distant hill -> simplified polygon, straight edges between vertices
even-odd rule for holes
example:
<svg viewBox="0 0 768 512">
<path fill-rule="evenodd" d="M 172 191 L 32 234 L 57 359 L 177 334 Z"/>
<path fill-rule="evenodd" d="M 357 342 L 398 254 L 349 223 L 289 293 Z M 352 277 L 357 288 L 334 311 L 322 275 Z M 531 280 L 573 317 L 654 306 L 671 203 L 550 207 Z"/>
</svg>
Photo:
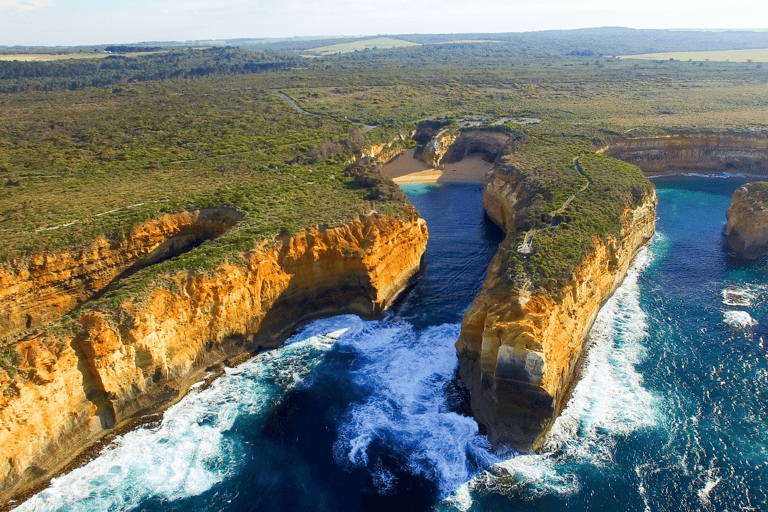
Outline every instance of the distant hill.
<svg viewBox="0 0 768 512">
<path fill-rule="evenodd" d="M 520 49 L 536 50 L 555 55 L 623 55 L 665 52 L 734 50 L 768 48 L 768 31 L 748 30 L 676 30 L 634 29 L 619 27 L 602 27 L 570 30 L 555 30 L 531 32 L 496 33 L 412 34 L 396 34 L 372 36 L 267 38 L 248 38 L 162 42 L 152 41 L 119 46 L 132 46 L 204 48 L 230 46 L 250 49 L 304 53 L 311 51 L 317 55 L 328 55 L 372 48 L 385 49 L 418 45 L 467 41 L 477 42 L 482 41 L 508 43 Z M 79 50 L 83 51 L 104 50 L 107 45 L 67 48 L 18 47 L 0 47 L 0 53 L 48 53 L 54 50 Z"/>
</svg>

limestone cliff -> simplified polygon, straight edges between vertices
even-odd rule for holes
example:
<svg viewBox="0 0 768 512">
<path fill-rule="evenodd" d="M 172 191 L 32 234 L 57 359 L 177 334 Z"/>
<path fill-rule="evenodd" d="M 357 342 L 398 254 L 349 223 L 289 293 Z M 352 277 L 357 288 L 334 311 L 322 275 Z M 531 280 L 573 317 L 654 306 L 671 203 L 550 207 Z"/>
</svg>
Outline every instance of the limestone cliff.
<svg viewBox="0 0 768 512">
<path fill-rule="evenodd" d="M 351 312 L 366 315 L 379 313 L 389 305 L 418 270 L 427 239 L 426 223 L 414 213 L 403 219 L 373 213 L 335 229 L 314 229 L 292 236 L 284 236 L 241 255 L 239 260 L 227 262 L 206 273 L 182 272 L 175 275 L 141 302 L 130 300 L 113 309 L 81 308 L 73 334 L 30 333 L 13 347 L 20 358 L 17 374 L 11 376 L 0 370 L 0 500 L 5 498 L 53 474 L 87 445 L 125 421 L 173 402 L 218 362 L 277 346 L 298 324 L 318 316 Z M 40 260 L 39 275 L 76 273 L 85 268 L 82 256 L 60 253 Z M 96 269 L 101 268 L 98 250 L 88 262 Z M 116 260 L 129 261 L 128 255 L 108 253 Z M 50 262 L 57 271 L 49 273 L 45 262 Z"/>
<path fill-rule="evenodd" d="M 624 138 L 613 142 L 602 150 L 605 154 L 639 166 L 647 174 L 657 174 L 691 172 L 703 173 L 720 172 L 738 172 L 750 174 L 764 175 L 768 174 L 768 137 L 756 134 L 718 133 L 697 133 L 693 134 L 674 134 Z"/>
<path fill-rule="evenodd" d="M 655 228 L 656 195 L 652 188 L 639 199 L 637 207 L 628 206 L 622 214 L 620 235 L 593 239 L 594 246 L 574 269 L 565 286 L 555 291 L 516 284 L 510 279 L 509 252 L 517 251 L 526 211 L 539 192 L 511 169 L 498 168 L 486 183 L 483 197 L 486 213 L 508 234 L 491 263 L 482 290 L 464 317 L 460 337 L 456 345 L 460 361 L 460 376 L 470 389 L 473 414 L 486 429 L 493 445 L 507 445 L 523 451 L 529 450 L 562 408 L 578 362 L 584 347 L 584 340 L 601 307 L 622 281 L 636 251 L 650 238 Z"/>
<path fill-rule="evenodd" d="M 445 155 L 449 150 L 459 135 L 459 132 L 453 132 L 446 130 L 442 130 L 417 150 L 416 157 L 432 168 L 439 168 L 442 160 Z"/>
<path fill-rule="evenodd" d="M 62 251 L 36 254 L 27 259 L 0 267 L 0 344 L 42 324 L 61 317 L 106 288 L 115 278 L 221 235 L 241 220 L 242 215 L 231 208 L 211 208 L 164 215 L 157 219 L 142 223 L 132 230 L 123 242 L 111 242 L 102 238 L 90 246 L 74 251 Z"/>
<path fill-rule="evenodd" d="M 727 220 L 726 233 L 726 240 L 731 249 L 745 259 L 756 259 L 768 255 L 768 182 L 752 182 L 742 186 L 733 193 L 731 204 L 726 213 Z"/>
<path fill-rule="evenodd" d="M 404 152 L 406 147 L 401 143 L 411 136 L 400 134 L 391 142 L 385 142 L 377 144 L 373 144 L 361 150 L 360 154 L 353 157 L 353 160 L 358 161 L 365 158 L 372 159 L 382 165 L 389 162 Z"/>
</svg>

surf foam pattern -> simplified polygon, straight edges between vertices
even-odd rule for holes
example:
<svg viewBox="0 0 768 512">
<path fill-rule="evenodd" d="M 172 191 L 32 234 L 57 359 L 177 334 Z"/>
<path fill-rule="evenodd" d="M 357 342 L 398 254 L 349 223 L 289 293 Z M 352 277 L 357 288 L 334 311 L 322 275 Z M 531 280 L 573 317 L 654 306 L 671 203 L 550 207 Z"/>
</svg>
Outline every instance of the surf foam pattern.
<svg viewBox="0 0 768 512">
<path fill-rule="evenodd" d="M 200 391 L 194 390 L 176 405 L 168 409 L 159 426 L 139 428 L 120 437 L 87 465 L 53 480 L 47 489 L 34 496 L 14 510 L 19 512 L 66 511 L 124 511 L 136 509 L 148 499 L 171 501 L 201 494 L 243 467 L 238 446 L 240 439 L 234 428 L 240 416 L 267 415 L 276 398 L 305 380 L 322 360 L 322 355 L 333 346 L 332 340 L 299 334 L 280 349 L 264 353 L 235 368 L 230 368 L 207 389 Z M 342 317 L 341 324 L 360 323 L 358 317 Z"/>
<path fill-rule="evenodd" d="M 453 377 L 457 362 L 454 344 L 459 334 L 461 324 L 447 324 L 429 328 L 419 334 L 406 322 L 394 322 L 388 325 L 370 324 L 368 329 L 344 342 L 358 353 L 361 361 L 352 378 L 355 383 L 371 391 L 365 403 L 354 406 L 339 430 L 339 436 L 334 447 L 334 457 L 339 464 L 370 468 L 375 482 L 382 481 L 379 492 L 387 492 L 386 472 L 378 467 L 379 461 L 369 460 L 369 448 L 374 441 L 383 442 L 399 453 L 408 455 L 407 465 L 411 474 L 424 476 L 438 483 L 441 495 L 445 497 L 483 469 L 501 460 L 491 452 L 487 438 L 479 435 L 477 423 L 473 419 L 445 410 L 444 388 Z"/>
<path fill-rule="evenodd" d="M 571 399 L 555 422 L 546 439 L 543 454 L 516 455 L 496 465 L 495 475 L 485 472 L 467 483 L 442 503 L 440 508 L 466 511 L 472 508 L 474 494 L 489 493 L 532 499 L 551 494 L 567 496 L 580 490 L 579 471 L 585 467 L 604 468 L 613 464 L 615 453 L 615 440 L 634 431 L 655 426 L 660 422 L 659 401 L 643 387 L 643 378 L 635 368 L 647 354 L 642 343 L 647 336 L 647 316 L 640 306 L 639 277 L 654 259 L 654 248 L 660 237 L 655 237 L 650 247 L 646 246 L 637 255 L 623 283 L 601 310 L 587 340 L 589 347 L 582 371 L 581 379 L 574 388 Z"/>
</svg>

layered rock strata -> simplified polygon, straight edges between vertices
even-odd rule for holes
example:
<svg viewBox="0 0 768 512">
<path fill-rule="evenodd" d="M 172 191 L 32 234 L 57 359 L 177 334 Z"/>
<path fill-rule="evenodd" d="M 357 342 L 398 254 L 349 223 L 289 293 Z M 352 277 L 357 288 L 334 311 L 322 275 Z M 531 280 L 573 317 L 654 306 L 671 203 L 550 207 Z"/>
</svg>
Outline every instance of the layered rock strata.
<svg viewBox="0 0 768 512">
<path fill-rule="evenodd" d="M 90 246 L 74 251 L 62 251 L 37 254 L 28 259 L 0 267 L 0 344 L 43 324 L 61 317 L 102 291 L 117 278 L 168 257 L 186 251 L 205 241 L 222 235 L 242 219 L 242 215 L 232 208 L 210 208 L 163 215 L 157 219 L 142 223 L 132 230 L 123 242 L 111 242 L 102 238 Z"/>
<path fill-rule="evenodd" d="M 390 304 L 418 270 L 428 236 L 425 222 L 414 213 L 403 219 L 373 213 L 336 229 L 315 229 L 282 238 L 244 254 L 239 261 L 226 262 L 206 273 L 182 272 L 171 277 L 164 287 L 156 289 L 142 302 L 127 301 L 113 310 L 86 309 L 77 318 L 74 334 L 30 334 L 13 346 L 20 359 L 15 376 L 0 372 L 0 499 L 4 500 L 21 489 L 51 476 L 77 453 L 116 426 L 175 401 L 215 365 L 232 357 L 245 356 L 263 349 L 277 347 L 296 326 L 317 316 L 350 312 L 365 315 L 379 314 Z M 78 261 L 61 255 L 47 259 L 60 269 L 62 261 Z"/>
<path fill-rule="evenodd" d="M 730 248 L 740 256 L 747 259 L 757 259 L 768 255 L 768 182 L 752 182 L 739 187 L 733 194 L 731 204 L 726 213 L 727 220 L 726 231 L 726 241 Z"/>
<path fill-rule="evenodd" d="M 441 131 L 433 137 L 424 145 L 418 148 L 415 156 L 430 167 L 436 169 L 440 168 L 442 159 L 459 136 L 459 132 L 452 132 L 446 129 Z"/>
<path fill-rule="evenodd" d="M 607 155 L 636 165 L 648 174 L 675 174 L 684 172 L 707 173 L 737 172 L 758 175 L 768 175 L 768 137 L 755 134 L 700 133 L 696 134 L 675 134 L 625 138 L 614 142 L 601 150 Z"/>
<path fill-rule="evenodd" d="M 516 251 L 525 212 L 536 194 L 518 174 L 502 167 L 496 169 L 484 189 L 483 200 L 487 215 L 508 234 L 491 263 L 482 290 L 464 317 L 460 337 L 456 344 L 460 362 L 460 376 L 470 390 L 472 412 L 487 431 L 492 444 L 510 446 L 521 451 L 531 450 L 565 404 L 568 389 L 572 385 L 577 364 L 583 352 L 585 339 L 601 307 L 621 283 L 636 252 L 653 234 L 655 227 L 656 195 L 652 190 L 639 200 L 639 206 L 624 210 L 620 235 L 602 240 L 594 237 L 594 247 L 573 270 L 570 280 L 558 293 L 516 285 L 509 278 L 509 251 Z"/>
</svg>

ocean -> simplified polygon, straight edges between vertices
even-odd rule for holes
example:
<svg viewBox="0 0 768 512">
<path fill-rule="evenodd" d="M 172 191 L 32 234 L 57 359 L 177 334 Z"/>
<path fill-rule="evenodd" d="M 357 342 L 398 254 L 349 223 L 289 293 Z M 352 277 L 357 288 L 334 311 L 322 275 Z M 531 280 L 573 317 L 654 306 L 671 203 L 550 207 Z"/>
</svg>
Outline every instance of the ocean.
<svg viewBox="0 0 768 512">
<path fill-rule="evenodd" d="M 53 480 L 48 488 L 19 506 L 19 511 L 322 511 L 437 510 L 441 511 L 594 510 L 659 511 L 700 510 L 768 510 L 765 482 L 768 478 L 768 405 L 768 357 L 764 341 L 768 336 L 768 264 L 743 262 L 729 255 L 724 246 L 725 213 L 732 191 L 747 179 L 682 176 L 655 180 L 659 197 L 657 233 L 637 257 L 626 279 L 601 312 L 588 338 L 589 350 L 571 400 L 555 424 L 542 454 L 495 453 L 467 411 L 466 390 L 454 380 L 457 361 L 454 347 L 463 314 L 478 291 L 503 234 L 482 214 L 481 185 L 409 185 L 404 188 L 430 228 L 424 271 L 381 320 L 370 321 L 346 314 L 307 324 L 283 346 L 229 370 L 208 388 L 195 388 L 160 421 L 125 434 L 85 466 Z M 335 341 L 322 336 L 345 329 Z M 485 472 L 493 464 L 504 471 Z"/>
</svg>

